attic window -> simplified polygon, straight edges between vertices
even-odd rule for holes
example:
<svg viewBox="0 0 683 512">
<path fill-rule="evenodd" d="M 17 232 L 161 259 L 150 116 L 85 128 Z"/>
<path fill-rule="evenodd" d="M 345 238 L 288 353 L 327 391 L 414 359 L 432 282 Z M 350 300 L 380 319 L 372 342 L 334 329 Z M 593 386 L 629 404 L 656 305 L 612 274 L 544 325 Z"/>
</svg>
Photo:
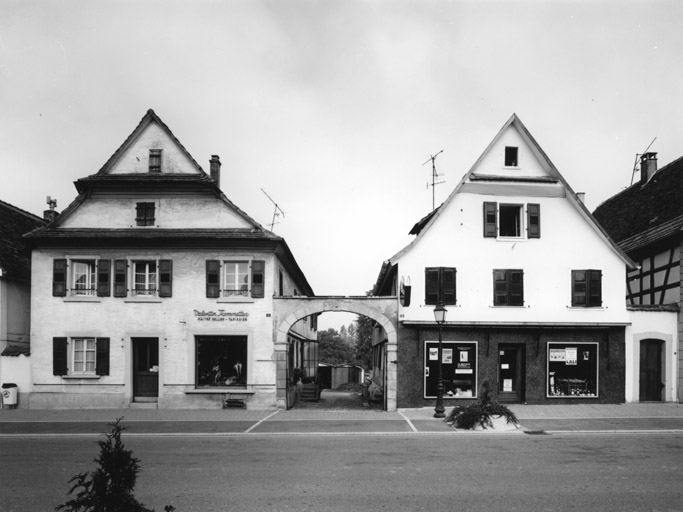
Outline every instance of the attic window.
<svg viewBox="0 0 683 512">
<path fill-rule="evenodd" d="M 518 167 L 518 147 L 514 147 L 506 146 L 505 149 L 505 167 Z"/>
<path fill-rule="evenodd" d="M 140 202 L 136 204 L 136 220 L 137 226 L 153 226 L 155 223 L 155 202 Z"/>
<path fill-rule="evenodd" d="M 149 173 L 161 173 L 161 157 L 162 149 L 150 149 L 149 154 Z"/>
</svg>

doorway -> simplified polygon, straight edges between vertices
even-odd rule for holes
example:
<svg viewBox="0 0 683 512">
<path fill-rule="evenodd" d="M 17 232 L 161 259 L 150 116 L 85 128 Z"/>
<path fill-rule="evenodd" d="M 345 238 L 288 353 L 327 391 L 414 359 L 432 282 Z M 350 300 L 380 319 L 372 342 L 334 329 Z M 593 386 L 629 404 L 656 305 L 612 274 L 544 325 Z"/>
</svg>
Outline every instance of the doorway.
<svg viewBox="0 0 683 512">
<path fill-rule="evenodd" d="M 141 402 L 156 402 L 158 399 L 158 391 L 159 387 L 158 378 L 159 369 L 158 348 L 158 338 L 132 338 L 133 358 L 133 393 L 134 401 Z"/>
<path fill-rule="evenodd" d="M 499 349 L 498 380 L 498 402 L 519 403 L 524 402 L 525 362 L 525 350 L 523 345 L 514 345 L 500 344 Z"/>
<path fill-rule="evenodd" d="M 663 341 L 654 339 L 644 339 L 640 343 L 639 401 L 662 401 L 662 390 L 665 386 L 662 382 L 662 352 Z"/>
</svg>

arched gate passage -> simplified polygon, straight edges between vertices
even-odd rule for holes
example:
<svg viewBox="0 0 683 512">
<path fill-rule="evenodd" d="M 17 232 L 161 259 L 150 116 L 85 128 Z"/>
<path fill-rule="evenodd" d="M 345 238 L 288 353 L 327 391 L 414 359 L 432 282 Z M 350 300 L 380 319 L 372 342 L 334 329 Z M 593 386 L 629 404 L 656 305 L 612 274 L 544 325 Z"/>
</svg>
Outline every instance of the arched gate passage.
<svg viewBox="0 0 683 512">
<path fill-rule="evenodd" d="M 396 371 L 397 349 L 397 328 L 398 305 L 396 297 L 297 297 L 274 297 L 274 341 L 277 377 L 277 387 L 276 396 L 278 408 L 286 408 L 287 376 L 287 335 L 290 329 L 298 320 L 316 313 L 333 312 L 348 312 L 366 316 L 374 320 L 383 327 L 387 336 L 387 382 L 385 391 L 387 411 L 397 410 L 397 386 Z"/>
</svg>

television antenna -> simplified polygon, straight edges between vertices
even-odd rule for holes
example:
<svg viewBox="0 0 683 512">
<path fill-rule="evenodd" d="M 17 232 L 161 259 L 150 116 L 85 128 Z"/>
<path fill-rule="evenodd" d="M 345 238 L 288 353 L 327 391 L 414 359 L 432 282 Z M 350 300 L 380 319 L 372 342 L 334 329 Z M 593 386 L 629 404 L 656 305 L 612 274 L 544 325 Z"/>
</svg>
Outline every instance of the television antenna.
<svg viewBox="0 0 683 512">
<path fill-rule="evenodd" d="M 432 187 L 433 210 L 435 210 L 435 186 L 441 184 L 445 183 L 445 181 L 437 181 L 441 176 L 445 176 L 445 174 L 439 174 L 436 172 L 435 161 L 438 155 L 444 151 L 443 149 L 433 155 L 431 155 L 429 159 L 422 164 L 422 167 L 431 161 L 432 165 L 432 184 L 427 183 L 427 188 Z"/>
<path fill-rule="evenodd" d="M 654 143 L 656 141 L 657 137 L 655 137 L 645 150 L 641 153 L 637 153 L 636 155 L 632 173 L 631 181 L 631 185 L 633 185 L 633 183 L 634 177 L 637 172 L 638 163 L 641 156 L 648 152 L 650 148 Z"/>
<path fill-rule="evenodd" d="M 273 204 L 274 205 L 274 209 L 272 221 L 270 227 L 270 231 L 273 231 L 274 225 L 278 223 L 274 220 L 281 215 L 284 219 L 285 213 L 279 206 L 269 195 L 265 190 L 261 188 L 261 190 L 268 198 Z"/>
</svg>

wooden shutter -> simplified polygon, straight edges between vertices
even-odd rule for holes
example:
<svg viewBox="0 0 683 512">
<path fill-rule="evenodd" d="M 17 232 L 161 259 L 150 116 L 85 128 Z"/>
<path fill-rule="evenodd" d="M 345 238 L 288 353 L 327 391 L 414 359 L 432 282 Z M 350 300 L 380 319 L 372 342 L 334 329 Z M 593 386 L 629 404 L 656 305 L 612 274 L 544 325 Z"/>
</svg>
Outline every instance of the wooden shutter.
<svg viewBox="0 0 683 512">
<path fill-rule="evenodd" d="M 53 337 L 53 375 L 62 376 L 68 374 L 67 359 L 67 337 Z"/>
<path fill-rule="evenodd" d="M 67 260 L 65 259 L 53 259 L 53 287 L 52 294 L 53 296 L 62 297 L 66 296 Z"/>
<path fill-rule="evenodd" d="M 220 262 L 217 260 L 206 260 L 206 298 L 218 298 L 220 295 Z"/>
<path fill-rule="evenodd" d="M 483 224 L 484 228 L 483 231 L 484 237 L 490 237 L 497 238 L 497 203 L 493 202 L 484 202 L 483 207 Z"/>
<path fill-rule="evenodd" d="M 598 307 L 602 305 L 601 290 L 601 280 L 602 274 L 600 270 L 587 270 L 589 282 L 588 285 L 588 306 Z"/>
<path fill-rule="evenodd" d="M 425 305 L 434 305 L 438 304 L 440 298 L 439 293 L 439 268 L 425 268 Z"/>
<path fill-rule="evenodd" d="M 251 263 L 251 294 L 252 298 L 263 298 L 265 292 L 264 288 L 265 274 L 265 261 L 261 260 L 253 260 Z"/>
<path fill-rule="evenodd" d="M 441 272 L 442 303 L 446 305 L 456 305 L 456 268 L 442 268 Z"/>
<path fill-rule="evenodd" d="M 107 259 L 101 259 L 97 261 L 97 295 L 100 297 L 108 297 L 111 293 L 111 261 Z"/>
<path fill-rule="evenodd" d="M 96 375 L 109 375 L 110 359 L 110 338 L 96 338 Z"/>
<path fill-rule="evenodd" d="M 172 260 L 165 259 L 161 259 L 159 262 L 159 297 L 172 297 Z"/>
<path fill-rule="evenodd" d="M 531 204 L 531 203 L 527 205 L 527 228 L 528 238 L 540 238 L 540 204 Z"/>
<path fill-rule="evenodd" d="M 588 286 L 586 271 L 584 270 L 572 270 L 572 306 L 587 306 L 587 284 Z"/>
<path fill-rule="evenodd" d="M 523 306 L 524 302 L 523 287 L 523 270 L 508 270 L 509 280 L 509 305 L 514 306 Z"/>
<path fill-rule="evenodd" d="M 508 305 L 508 272 L 505 270 L 493 270 L 494 282 L 494 306 Z"/>
<path fill-rule="evenodd" d="M 114 297 L 127 297 L 127 260 L 115 260 L 114 265 Z"/>
</svg>

